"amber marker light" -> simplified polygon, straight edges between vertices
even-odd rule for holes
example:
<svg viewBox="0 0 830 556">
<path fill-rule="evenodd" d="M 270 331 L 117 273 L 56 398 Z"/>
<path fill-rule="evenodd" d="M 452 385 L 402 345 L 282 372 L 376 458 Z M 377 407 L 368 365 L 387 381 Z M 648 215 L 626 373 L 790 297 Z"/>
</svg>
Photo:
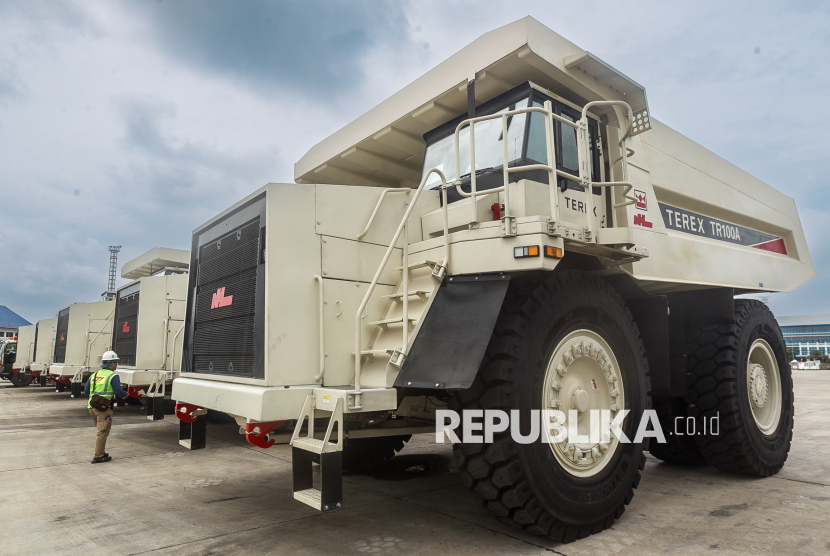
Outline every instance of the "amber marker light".
<svg viewBox="0 0 830 556">
<path fill-rule="evenodd" d="M 563 252 L 562 248 L 555 247 L 551 246 L 544 246 L 544 256 L 550 258 L 554 258 L 561 259 L 563 256 Z"/>
<path fill-rule="evenodd" d="M 514 247 L 514 258 L 538 257 L 540 253 L 539 252 L 539 246 L 527 246 L 523 247 Z"/>
</svg>

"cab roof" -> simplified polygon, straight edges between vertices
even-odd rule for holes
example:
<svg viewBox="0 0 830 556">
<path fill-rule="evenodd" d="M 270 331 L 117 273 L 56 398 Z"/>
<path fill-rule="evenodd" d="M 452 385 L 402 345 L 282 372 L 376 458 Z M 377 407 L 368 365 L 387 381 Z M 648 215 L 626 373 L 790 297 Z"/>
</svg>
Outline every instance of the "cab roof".
<svg viewBox="0 0 830 556">
<path fill-rule="evenodd" d="M 155 272 L 170 267 L 185 271 L 189 270 L 190 258 L 190 251 L 168 248 L 155 247 L 123 265 L 121 271 L 122 278 L 134 280 L 143 277 L 150 276 Z"/>
<path fill-rule="evenodd" d="M 416 187 L 420 181 L 421 168 L 425 147 L 423 134 L 467 111 L 467 82 L 474 77 L 476 104 L 481 104 L 527 81 L 535 82 L 552 93 L 581 106 L 594 100 L 624 100 L 630 104 L 635 113 L 648 109 L 645 88 L 590 53 L 579 48 L 531 17 L 526 17 L 485 34 L 410 84 L 313 147 L 295 165 L 295 182 L 300 183 L 327 183 L 388 187 Z M 592 109 L 611 125 L 617 125 L 614 110 Z"/>
</svg>

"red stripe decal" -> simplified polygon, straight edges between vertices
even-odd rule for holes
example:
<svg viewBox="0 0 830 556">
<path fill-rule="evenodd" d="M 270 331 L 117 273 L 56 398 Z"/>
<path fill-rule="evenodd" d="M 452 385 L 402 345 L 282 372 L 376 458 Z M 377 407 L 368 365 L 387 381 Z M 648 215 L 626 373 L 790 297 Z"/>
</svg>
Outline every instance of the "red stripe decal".
<svg viewBox="0 0 830 556">
<path fill-rule="evenodd" d="M 777 253 L 787 255 L 786 247 L 783 238 L 779 238 L 774 240 L 756 245 L 754 245 L 751 247 Z"/>
</svg>

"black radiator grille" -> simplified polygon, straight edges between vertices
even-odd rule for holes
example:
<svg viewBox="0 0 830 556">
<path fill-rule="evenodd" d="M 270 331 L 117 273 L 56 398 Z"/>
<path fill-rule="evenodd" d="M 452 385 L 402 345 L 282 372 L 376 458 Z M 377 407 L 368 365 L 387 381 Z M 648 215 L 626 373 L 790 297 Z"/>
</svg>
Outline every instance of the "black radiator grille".
<svg viewBox="0 0 830 556">
<path fill-rule="evenodd" d="M 60 312 L 58 316 L 58 320 L 56 328 L 56 334 L 55 347 L 53 359 L 53 363 L 65 363 L 67 338 L 68 333 L 69 307 Z"/>
<path fill-rule="evenodd" d="M 201 247 L 199 254 L 196 295 L 194 305 L 193 370 L 197 372 L 247 377 L 253 377 L 254 353 L 254 330 L 256 304 L 257 271 L 260 233 L 259 218 L 246 224 Z"/>
<path fill-rule="evenodd" d="M 119 357 L 121 365 L 135 366 L 136 362 L 136 348 L 140 286 L 140 282 L 119 290 L 117 297 L 114 323 L 113 348 Z"/>
</svg>

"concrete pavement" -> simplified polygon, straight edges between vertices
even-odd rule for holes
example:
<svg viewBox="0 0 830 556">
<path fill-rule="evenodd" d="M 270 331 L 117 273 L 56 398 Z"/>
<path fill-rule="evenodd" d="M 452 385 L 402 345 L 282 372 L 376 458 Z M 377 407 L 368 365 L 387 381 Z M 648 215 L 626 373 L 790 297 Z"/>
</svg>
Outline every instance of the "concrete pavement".
<svg viewBox="0 0 830 556">
<path fill-rule="evenodd" d="M 451 466 L 451 446 L 434 444 L 431 436 L 417 436 L 387 467 L 344 477 L 344 510 L 322 514 L 292 500 L 290 448 L 282 445 L 264 451 L 247 443 L 232 424 L 208 425 L 207 449 L 191 452 L 177 445 L 177 420 L 149 422 L 135 405 L 117 409 L 107 451 L 116 459 L 106 464 L 90 466 L 95 432 L 84 402 L 39 386 L 16 388 L 0 382 L 0 514 L 4 517 L 0 532 L 0 553 L 17 555 L 122 554 L 186 555 L 337 554 L 564 554 L 570 556 L 617 554 L 828 554 L 830 546 L 826 528 L 830 516 L 830 371 L 795 371 L 796 422 L 793 446 L 786 467 L 773 478 L 760 479 L 729 475 L 711 468 L 691 469 L 663 464 L 650 457 L 632 504 L 612 529 L 566 546 L 529 535 L 498 522 L 477 503 Z"/>
</svg>

